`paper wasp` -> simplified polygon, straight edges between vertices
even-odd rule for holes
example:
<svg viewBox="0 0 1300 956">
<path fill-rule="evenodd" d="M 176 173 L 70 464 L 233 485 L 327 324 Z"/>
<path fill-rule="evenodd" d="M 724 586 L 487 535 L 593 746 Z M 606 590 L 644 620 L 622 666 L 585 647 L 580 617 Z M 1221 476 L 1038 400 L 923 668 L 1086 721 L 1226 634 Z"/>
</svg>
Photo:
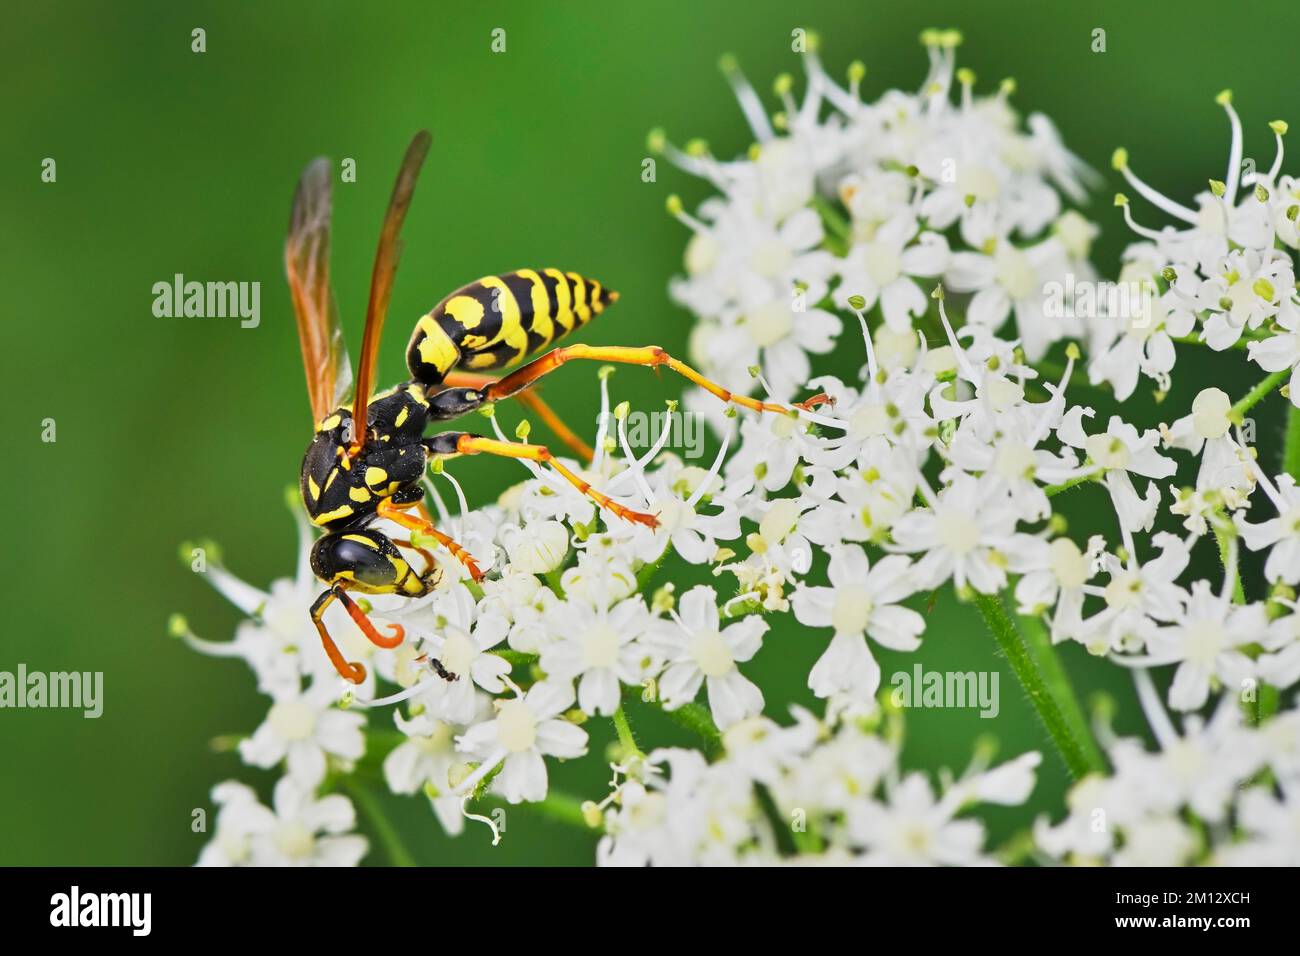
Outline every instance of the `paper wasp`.
<svg viewBox="0 0 1300 956">
<path fill-rule="evenodd" d="M 300 491 L 310 521 L 325 532 L 309 555 L 313 572 L 328 586 L 309 610 L 330 661 L 344 678 L 358 684 L 366 677 L 364 665 L 345 660 L 322 621 L 327 606 L 338 600 L 369 641 L 382 648 L 398 647 L 405 635 L 399 624 L 382 634 L 348 592 L 421 596 L 437 585 L 442 569 L 421 541 L 389 538 L 371 525 L 382 518 L 444 546 L 476 581 L 484 577 L 467 550 L 436 527 L 423 501 L 422 477 L 431 458 L 484 453 L 546 464 L 599 506 L 620 518 L 656 527 L 656 516 L 631 510 L 604 495 L 554 457 L 544 445 L 496 441 L 463 432 L 424 433 L 430 423 L 452 420 L 490 403 L 517 395 L 574 451 L 589 461 L 592 453 L 528 387 L 572 358 L 669 368 L 723 400 L 761 411 L 788 411 L 784 407 L 729 392 L 658 348 L 562 346 L 498 379 L 482 374 L 523 360 L 601 313 L 618 296 L 596 281 L 556 269 L 522 270 L 483 278 L 450 294 L 418 321 L 406 352 L 411 379 L 379 394 L 372 394 L 379 346 L 401 247 L 399 235 L 432 137 L 421 130 L 406 151 L 382 227 L 373 269 L 353 401 L 346 400 L 352 374 L 329 277 L 332 170 L 328 159 L 316 159 L 304 170 L 294 198 L 284 258 L 299 333 L 315 432 L 301 465 Z M 424 566 L 417 573 L 398 546 L 419 554 Z M 447 680 L 457 679 L 434 659 L 428 664 Z"/>
</svg>

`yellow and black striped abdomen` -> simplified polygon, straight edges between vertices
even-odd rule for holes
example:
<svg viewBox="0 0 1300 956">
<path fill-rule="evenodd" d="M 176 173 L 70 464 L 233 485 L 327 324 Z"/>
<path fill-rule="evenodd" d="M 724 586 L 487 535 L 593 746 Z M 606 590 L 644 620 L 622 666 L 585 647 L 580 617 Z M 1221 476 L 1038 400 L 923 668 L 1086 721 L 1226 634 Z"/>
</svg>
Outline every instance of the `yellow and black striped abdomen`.
<svg viewBox="0 0 1300 956">
<path fill-rule="evenodd" d="M 543 349 L 601 313 L 618 295 L 595 280 L 551 268 L 537 270 L 523 269 L 501 275 L 484 277 L 452 293 L 419 321 L 408 347 L 408 366 L 414 378 L 429 385 L 440 383 L 452 369 L 483 370 L 503 368 Z"/>
</svg>

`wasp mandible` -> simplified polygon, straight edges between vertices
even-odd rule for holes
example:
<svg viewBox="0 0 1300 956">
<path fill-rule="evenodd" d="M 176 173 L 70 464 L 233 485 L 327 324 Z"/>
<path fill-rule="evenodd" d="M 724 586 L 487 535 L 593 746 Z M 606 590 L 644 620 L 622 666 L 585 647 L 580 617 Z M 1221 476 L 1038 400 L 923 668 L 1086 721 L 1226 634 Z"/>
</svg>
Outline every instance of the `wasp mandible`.
<svg viewBox="0 0 1300 956">
<path fill-rule="evenodd" d="M 346 399 L 353 377 L 329 276 L 332 166 L 322 157 L 307 166 L 295 192 L 284 255 L 305 369 L 315 431 L 300 468 L 300 492 L 310 521 L 325 532 L 310 552 L 311 569 L 327 587 L 309 611 L 329 659 L 342 676 L 355 684 L 365 680 L 365 666 L 345 660 L 322 620 L 327 606 L 338 600 L 371 643 L 384 648 L 398 647 L 405 635 L 399 624 L 382 633 L 347 592 L 423 596 L 439 583 L 442 571 L 435 557 L 416 540 L 390 538 L 371 525 L 381 518 L 444 546 L 477 582 L 484 575 L 466 549 L 436 527 L 423 501 L 425 468 L 433 458 L 480 453 L 546 464 L 603 509 L 620 518 L 655 528 L 656 516 L 629 509 L 599 492 L 540 445 L 498 441 L 462 432 L 423 433 L 431 423 L 452 420 L 491 403 L 517 395 L 578 455 L 590 461 L 592 452 L 529 387 L 573 358 L 670 368 L 722 400 L 760 411 L 789 412 L 785 407 L 736 394 L 707 379 L 658 347 L 561 346 L 499 379 L 482 373 L 517 363 L 592 320 L 619 297 L 597 281 L 555 269 L 526 269 L 484 277 L 450 294 L 418 320 L 406 352 L 410 380 L 372 396 L 379 345 L 401 248 L 400 233 L 431 139 L 428 130 L 418 132 L 405 153 L 382 227 L 372 273 L 363 339 L 352 402 Z M 428 664 L 446 680 L 458 678 L 432 658 Z M 418 572 L 399 548 L 417 554 L 424 565 Z"/>
</svg>

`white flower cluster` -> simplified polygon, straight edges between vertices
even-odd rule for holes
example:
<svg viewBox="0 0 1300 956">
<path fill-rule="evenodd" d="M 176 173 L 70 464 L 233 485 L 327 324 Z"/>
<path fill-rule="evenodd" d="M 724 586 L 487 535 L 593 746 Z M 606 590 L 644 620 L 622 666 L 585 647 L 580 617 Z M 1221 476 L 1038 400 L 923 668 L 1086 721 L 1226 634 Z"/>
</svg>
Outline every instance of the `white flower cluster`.
<svg viewBox="0 0 1300 956">
<path fill-rule="evenodd" d="M 593 462 L 568 463 L 591 487 L 628 508 L 658 515 L 656 529 L 606 516 L 588 498 L 541 466 L 493 505 L 470 509 L 454 477 L 440 470 L 459 507 L 450 510 L 430 483 L 441 525 L 490 573 L 481 586 L 443 549 L 444 585 L 422 600 L 376 597 L 365 606 L 377 624 L 401 624 L 408 639 L 394 650 L 372 647 L 345 618 L 329 623 L 347 658 L 367 663 L 367 680 L 346 695 L 305 614 L 320 588 L 305 562 L 311 534 L 304 520 L 298 577 L 261 592 L 213 566 L 211 580 L 250 617 L 229 645 L 203 642 L 178 621 L 175 631 L 201 651 L 245 659 L 272 704 L 264 724 L 238 746 L 246 764 L 285 769 L 271 811 L 236 783 L 218 787 L 219 829 L 202 862 L 356 862 L 347 798 L 316 795 L 373 768 L 394 794 L 425 793 L 445 830 L 459 832 L 474 800 L 552 801 L 547 762 L 585 755 L 588 719 L 611 716 L 620 738 L 611 794 L 574 810 L 603 833 L 600 863 L 862 862 L 971 864 L 992 862 L 973 804 L 1023 804 L 1032 789 L 1037 752 L 992 768 L 981 755 L 958 780 L 901 773 L 894 713 L 880 708 L 881 672 L 872 644 L 904 653 L 919 647 L 927 621 L 913 606 L 946 586 L 979 606 L 996 634 L 1016 627 L 1001 595 L 1058 642 L 1073 642 L 1130 670 L 1158 752 L 1102 734 L 1105 753 L 1071 793 L 1068 816 L 1033 828 L 1040 856 L 1074 862 L 1295 861 L 1300 739 L 1293 699 L 1300 676 L 1300 494 L 1291 475 L 1266 475 L 1242 430 L 1245 413 L 1277 387 L 1300 357 L 1294 272 L 1296 180 L 1280 176 L 1281 148 L 1272 170 L 1215 184 L 1182 233 L 1167 230 L 1127 253 L 1124 276 L 1159 290 L 1133 318 L 1052 305 L 1050 290 L 1094 281 L 1087 253 L 1096 228 L 1064 207 L 1092 177 L 1040 115 L 1021 127 L 1005 81 L 993 96 L 976 96 L 974 76 L 955 67 L 956 33 L 928 31 L 929 73 L 920 91 L 862 100 L 858 65 L 843 88 L 806 52 L 807 92 L 796 102 L 790 78 L 776 83 L 782 110 L 772 118 L 731 60 L 723 66 L 758 141 L 746 159 L 719 161 L 698 141 L 679 149 L 656 133 L 655 148 L 719 189 L 696 213 L 668 204 L 693 233 L 673 296 L 698 316 L 692 354 L 708 375 L 740 393 L 761 386 L 788 414 L 716 414 L 721 449 L 707 470 L 667 451 L 670 429 L 643 455 L 628 443 L 626 404 L 609 414 L 609 375 L 601 374 L 602 421 Z M 1116 414 L 1102 427 L 1076 392 L 1105 382 L 1126 399 L 1143 373 L 1169 388 L 1175 339 L 1197 348 L 1195 327 L 1215 349 L 1241 342 L 1272 377 L 1237 401 L 1210 387 L 1170 424 L 1142 430 Z M 825 708 L 821 718 L 797 709 L 790 727 L 764 717 L 765 694 L 744 672 L 775 615 L 792 614 L 821 651 L 806 680 Z M 704 749 L 638 749 L 622 704 L 635 697 L 702 733 Z M 1071 488 L 1111 505 L 1113 532 L 1073 541 L 1052 499 Z M 864 364 L 851 381 L 814 373 L 810 356 L 859 345 Z M 696 586 L 679 594 L 657 576 L 679 564 L 705 565 L 735 589 Z M 1266 554 L 1262 582 L 1242 577 L 1238 542 Z M 1206 581 L 1189 572 L 1201 551 L 1222 559 L 1223 575 Z M 1144 197 L 1182 215 L 1129 172 L 1121 154 L 1116 161 Z M 366 719 L 392 705 L 396 734 Z M 689 405 L 711 415 L 719 403 L 697 391 Z M 1233 171 L 1241 161 L 1237 116 L 1223 97 L 1234 127 Z M 449 683 L 429 670 L 432 657 L 459 677 Z M 1090 385 L 1074 378 L 1085 347 Z M 1044 719 L 1064 753 L 1066 728 Z M 1184 470 L 1195 486 L 1160 485 Z M 1163 701 L 1150 675 L 1169 678 Z"/>
<path fill-rule="evenodd" d="M 625 767 L 616 765 L 610 796 L 598 807 L 606 834 L 597 850 L 601 865 L 776 865 L 813 862 L 829 865 L 990 865 L 999 861 L 985 851 L 984 825 L 960 814 L 979 804 L 1019 805 L 1033 789 L 1040 755 L 1034 751 L 997 767 L 987 767 L 987 755 L 979 755 L 958 780 L 945 780 L 938 793 L 923 773 L 899 771 L 897 739 L 875 733 L 872 725 L 850 720 L 828 725 L 796 707 L 794 725 L 784 728 L 764 717 L 749 718 L 724 733 L 725 754 L 710 764 L 699 751 L 677 748 L 659 749 Z M 771 808 L 765 808 L 758 794 L 766 793 Z"/>
</svg>

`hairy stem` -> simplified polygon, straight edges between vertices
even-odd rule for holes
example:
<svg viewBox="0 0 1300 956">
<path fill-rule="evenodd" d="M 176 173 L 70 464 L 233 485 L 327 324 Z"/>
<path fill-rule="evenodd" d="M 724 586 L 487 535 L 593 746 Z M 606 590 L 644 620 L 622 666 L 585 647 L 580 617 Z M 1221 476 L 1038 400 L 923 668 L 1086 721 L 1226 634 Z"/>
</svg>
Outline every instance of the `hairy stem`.
<svg viewBox="0 0 1300 956">
<path fill-rule="evenodd" d="M 1231 408 L 1229 417 L 1235 420 L 1241 417 L 1291 376 L 1291 369 L 1287 368 L 1271 374 L 1262 380 Z"/>
<path fill-rule="evenodd" d="M 1030 700 L 1071 775 L 1077 779 L 1093 771 L 1104 770 L 1100 754 L 1091 738 L 1083 740 L 1063 711 L 1061 702 L 1055 694 L 1066 696 L 1073 702 L 1064 706 L 1078 708 L 1078 704 L 1067 682 L 1061 687 L 1050 687 L 1041 667 L 1008 611 L 1001 595 L 977 595 L 974 602 Z"/>
<path fill-rule="evenodd" d="M 1047 630 L 1038 618 L 1021 617 L 1021 626 L 1026 644 L 1037 663 L 1049 692 L 1058 705 L 1082 751 L 1087 759 L 1090 770 L 1105 771 L 1105 760 L 1095 740 L 1090 726 L 1077 695 L 1061 662 Z"/>
<path fill-rule="evenodd" d="M 619 741 L 628 757 L 641 757 L 645 756 L 637 743 L 624 709 L 621 705 L 613 714 L 612 719 Z"/>
</svg>

